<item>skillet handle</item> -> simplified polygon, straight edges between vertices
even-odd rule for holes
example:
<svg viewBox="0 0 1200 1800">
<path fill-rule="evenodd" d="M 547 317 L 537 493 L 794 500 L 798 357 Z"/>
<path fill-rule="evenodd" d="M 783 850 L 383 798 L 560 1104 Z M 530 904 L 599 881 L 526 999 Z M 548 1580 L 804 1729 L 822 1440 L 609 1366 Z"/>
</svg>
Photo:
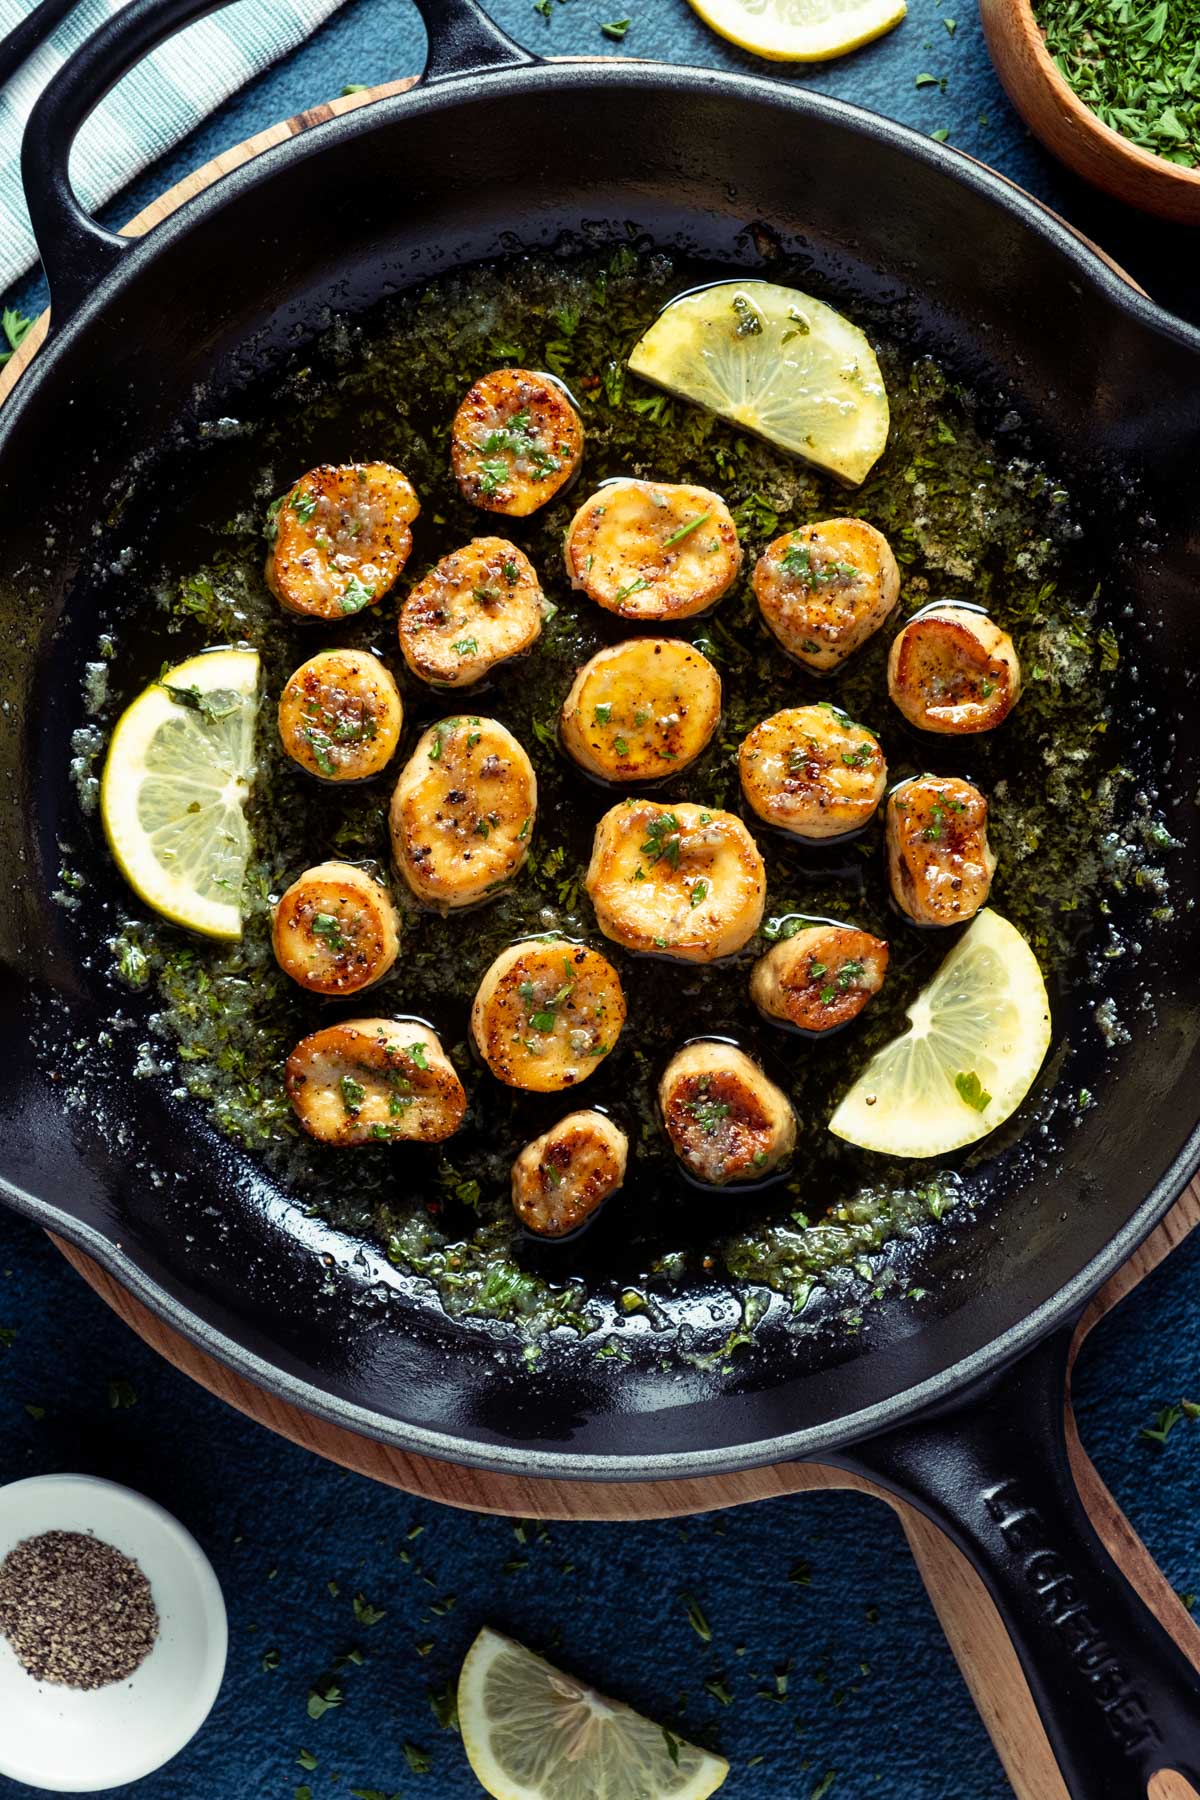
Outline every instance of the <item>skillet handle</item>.
<svg viewBox="0 0 1200 1800">
<path fill-rule="evenodd" d="M 1072 1800 L 1145 1800 L 1149 1779 L 1160 1769 L 1175 1769 L 1200 1790 L 1200 1674 L 1133 1589 L 1096 1534 L 1073 1481 L 1066 1448 L 1064 1400 L 1071 1332 L 1056 1333 L 1015 1365 L 971 1391 L 950 1408 L 824 1458 L 880 1484 L 931 1517 L 964 1552 L 984 1582 L 1012 1639 Z"/>
<path fill-rule="evenodd" d="M 52 297 L 52 330 L 64 326 L 96 288 L 134 250 L 133 242 L 97 223 L 80 204 L 70 182 L 69 159 L 75 138 L 89 115 L 116 83 L 161 42 L 222 5 L 227 0 L 127 0 L 64 65 L 36 102 L 25 129 L 21 155 L 22 180 L 31 221 Z M 416 0 L 428 33 L 428 54 L 422 82 L 434 82 L 487 68 L 532 64 L 540 60 L 509 39 L 473 0 Z"/>
</svg>

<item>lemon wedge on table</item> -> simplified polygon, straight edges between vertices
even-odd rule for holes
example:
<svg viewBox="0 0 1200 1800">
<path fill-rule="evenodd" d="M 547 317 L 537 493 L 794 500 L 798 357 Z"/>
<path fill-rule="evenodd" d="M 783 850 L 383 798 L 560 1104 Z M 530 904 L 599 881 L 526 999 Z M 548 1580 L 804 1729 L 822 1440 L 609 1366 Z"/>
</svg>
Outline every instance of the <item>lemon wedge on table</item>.
<svg viewBox="0 0 1200 1800">
<path fill-rule="evenodd" d="M 717 284 L 685 294 L 669 303 L 631 351 L 629 370 L 671 393 L 702 406 L 852 485 L 861 483 L 886 446 L 890 417 L 887 393 L 876 356 L 863 332 L 835 309 L 797 289 L 754 279 Z"/>
<path fill-rule="evenodd" d="M 1044 982 L 1034 954 L 1015 926 L 987 908 L 978 914 L 909 1009 L 910 1031 L 880 1049 L 840 1103 L 829 1124 L 832 1133 L 862 1148 L 895 1156 L 922 1158 L 942 1155 L 980 1140 L 1009 1118 L 1027 1094 L 1045 1058 L 1051 1035 L 1050 1010 Z"/>
<path fill-rule="evenodd" d="M 201 654 L 167 671 L 136 698 L 118 720 L 109 747 L 100 790 L 101 817 L 111 851 L 123 875 L 142 900 L 170 921 L 216 938 L 235 939 L 242 935 L 241 891 L 250 847 L 244 809 L 252 781 L 260 660 L 253 650 L 224 649 Z"/>
<path fill-rule="evenodd" d="M 738 46 L 764 58 L 783 61 L 825 61 L 849 52 L 894 28 L 906 15 L 905 0 L 691 0 L 694 10 L 715 32 Z"/>
<path fill-rule="evenodd" d="M 485 1627 L 472 1645 L 463 1664 L 458 1690 L 458 1713 L 465 1749 L 476 1777 L 493 1800 L 703 1800 L 722 1784 L 730 1768 L 725 1760 L 681 1740 L 622 1704 L 607 1699 L 508 1638 Z"/>
</svg>

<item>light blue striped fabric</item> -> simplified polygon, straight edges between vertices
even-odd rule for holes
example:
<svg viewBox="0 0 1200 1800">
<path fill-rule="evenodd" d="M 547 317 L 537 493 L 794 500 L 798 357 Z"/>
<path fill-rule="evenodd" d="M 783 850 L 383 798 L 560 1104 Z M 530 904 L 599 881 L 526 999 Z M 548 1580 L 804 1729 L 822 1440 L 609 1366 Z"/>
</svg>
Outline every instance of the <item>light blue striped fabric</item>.
<svg viewBox="0 0 1200 1800">
<path fill-rule="evenodd" d="M 136 174 L 188 134 L 209 112 L 252 77 L 302 43 L 342 0 L 240 0 L 173 37 L 117 86 L 86 123 L 72 152 L 72 180 L 84 205 L 98 208 Z M 120 10 L 121 0 L 81 0 L 49 40 L 0 93 L 0 292 L 27 270 L 37 258 L 21 191 L 18 154 L 24 124 L 40 91 L 70 53 L 111 14 Z M 0 37 L 13 28 L 32 7 L 35 0 L 0 0 Z"/>
</svg>

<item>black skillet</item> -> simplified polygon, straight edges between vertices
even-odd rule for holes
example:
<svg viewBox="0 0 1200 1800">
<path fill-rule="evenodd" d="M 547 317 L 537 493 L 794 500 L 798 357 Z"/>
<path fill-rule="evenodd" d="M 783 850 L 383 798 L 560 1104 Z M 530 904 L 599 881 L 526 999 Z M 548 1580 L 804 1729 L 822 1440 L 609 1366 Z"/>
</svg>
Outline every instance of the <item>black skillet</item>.
<svg viewBox="0 0 1200 1800">
<path fill-rule="evenodd" d="M 1192 716 L 1200 536 L 1200 338 L 1135 293 L 1051 217 L 1000 179 L 888 121 L 772 81 L 627 62 L 546 66 L 511 43 L 467 0 L 421 0 L 431 45 L 422 85 L 270 150 L 134 244 L 104 231 L 81 211 L 66 176 L 77 127 L 122 72 L 213 0 L 131 0 L 67 66 L 31 116 L 23 160 L 28 198 L 53 297 L 53 338 L 0 416 L 0 642 L 5 723 L 0 801 L 5 1072 L 0 1100 L 0 1175 L 10 1203 L 81 1245 L 170 1323 L 250 1378 L 341 1424 L 425 1454 L 543 1477 L 678 1478 L 807 1455 L 865 1471 L 928 1511 L 974 1560 L 1007 1620 L 1074 1800 L 1132 1800 L 1163 1765 L 1200 1782 L 1200 1681 L 1103 1551 L 1074 1493 L 1062 1438 L 1067 1338 L 1086 1300 L 1163 1214 L 1200 1160 L 1200 1020 L 1196 918 L 1180 898 L 1195 889 L 1200 734 L 1175 727 Z M 121 558 L 182 472 L 203 479 L 204 421 L 237 412 L 240 392 L 283 364 L 329 320 L 452 265 L 579 231 L 622 236 L 627 225 L 725 264 L 756 262 L 748 224 L 761 220 L 806 256 L 819 291 L 890 309 L 892 328 L 974 383 L 995 420 L 1014 413 L 1088 506 L 1130 603 L 1120 620 L 1128 707 L 1141 709 L 1141 778 L 1158 786 L 1182 848 L 1171 861 L 1176 910 L 1111 986 L 1132 1038 L 1105 1058 L 1083 1050 L 1085 996 L 1060 1006 L 1055 1040 L 1080 1046 L 1070 1076 L 1099 1099 L 1053 1154 L 1027 1154 L 1003 1204 L 929 1234 L 911 1266 L 930 1295 L 918 1310 L 897 1291 L 867 1307 L 859 1333 L 766 1325 L 733 1368 L 686 1354 L 683 1333 L 630 1334 L 628 1363 L 559 1334 L 531 1374 L 501 1328 L 445 1317 L 374 1253 L 304 1218 L 160 1081 L 130 1079 L 137 1028 L 113 1031 L 103 948 L 88 913 L 114 880 L 97 853 L 74 913 L 51 902 L 61 860 L 93 841 L 68 776 L 81 676 Z"/>
</svg>

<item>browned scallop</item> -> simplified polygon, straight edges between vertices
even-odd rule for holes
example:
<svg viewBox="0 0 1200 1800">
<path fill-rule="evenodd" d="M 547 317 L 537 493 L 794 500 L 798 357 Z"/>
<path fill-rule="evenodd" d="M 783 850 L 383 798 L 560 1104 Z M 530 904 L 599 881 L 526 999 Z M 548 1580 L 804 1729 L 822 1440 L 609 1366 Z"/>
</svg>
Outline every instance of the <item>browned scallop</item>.
<svg viewBox="0 0 1200 1800">
<path fill-rule="evenodd" d="M 604 935 L 632 950 L 659 954 L 693 962 L 708 962 L 736 952 L 752 937 L 761 922 L 766 888 L 765 864 L 752 837 L 737 815 L 684 802 L 668 806 L 645 800 L 628 800 L 605 813 L 597 826 L 585 885 Z"/>
<path fill-rule="evenodd" d="M 888 679 L 891 698 L 909 722 L 920 729 L 945 734 L 968 734 L 991 730 L 1003 722 L 1016 703 L 1021 689 L 1021 669 L 1012 639 L 983 612 L 970 607 L 939 605 L 917 615 L 895 638 L 889 654 Z"/>
<path fill-rule="evenodd" d="M 363 1018 L 332 1025 L 301 1040 L 286 1061 L 285 1087 L 296 1115 L 305 1132 L 322 1142 L 340 1148 L 395 1141 L 440 1143 L 460 1128 L 466 1111 L 466 1096 L 458 1076 L 435 1034 L 425 1026 L 382 1018 Z"/>
<path fill-rule="evenodd" d="M 566 750 L 583 769 L 610 782 L 631 783 L 661 778 L 686 768 L 707 747 L 720 721 L 721 681 L 716 669 L 700 651 L 683 640 L 656 638 L 638 638 L 601 649 L 580 669 L 564 703 L 561 716 L 561 737 Z"/>
<path fill-rule="evenodd" d="M 360 867 L 331 860 L 308 869 L 285 891 L 274 911 L 273 948 L 280 967 L 297 983 L 315 993 L 332 996 L 353 994 L 382 978 L 394 964 L 399 948 L 398 922 L 394 906 L 386 890 Z"/>
<path fill-rule="evenodd" d="M 842 1026 L 858 1016 L 883 984 L 889 957 L 888 943 L 860 929 L 839 925 L 817 923 L 776 944 L 755 964 L 750 981 L 751 998 L 767 1017 L 806 1032 L 821 1033 Z"/>
<path fill-rule="evenodd" d="M 960 778 L 923 775 L 898 785 L 889 798 L 886 819 L 888 868 L 896 905 L 919 925 L 948 926 L 970 919 L 987 901 L 996 862 L 987 837 L 988 802 L 976 787 Z"/>
<path fill-rule="evenodd" d="M 452 426 L 451 453 L 453 473 L 466 500 L 481 510 L 524 518 L 547 503 L 573 477 L 582 459 L 584 439 L 583 424 L 563 385 L 549 375 L 522 369 L 500 369 L 485 375 L 473 384 L 456 412 Z"/>
<path fill-rule="evenodd" d="M 624 1181 L 628 1154 L 628 1138 L 607 1116 L 589 1109 L 571 1113 L 523 1148 L 512 1166 L 512 1201 L 515 1213 L 528 1230 L 546 1237 L 560 1237 L 581 1227 Z"/>
<path fill-rule="evenodd" d="M 521 867 L 529 852 L 537 803 L 537 781 L 527 753 L 512 733 L 495 719 L 467 715 L 440 720 L 422 735 L 398 780 L 388 816 L 395 861 L 412 891 L 425 903 L 442 911 L 473 904 L 504 888 Z"/>
<path fill-rule="evenodd" d="M 745 797 L 758 816 L 777 828 L 805 838 L 818 839 L 843 835 L 863 827 L 875 813 L 886 788 L 887 769 L 883 753 L 873 731 L 850 721 L 840 710 L 824 702 L 780 711 L 760 723 L 746 737 L 739 749 L 739 772 Z"/>
<path fill-rule="evenodd" d="M 293 673 L 282 692 L 278 710 L 278 728 L 285 753 L 309 773 L 328 781 L 358 781 L 377 774 L 395 754 L 403 722 L 403 705 L 395 681 L 381 661 L 367 651 L 330 649 L 312 657 Z"/>
<path fill-rule="evenodd" d="M 784 649 L 813 670 L 831 670 L 863 645 L 894 611 L 899 598 L 900 579 L 897 563 L 888 542 L 878 530 L 860 519 L 841 518 L 810 525 L 776 539 L 757 561 L 752 584 L 764 620 Z"/>
<path fill-rule="evenodd" d="M 651 621 L 681 620 L 708 609 L 726 592 L 740 571 L 742 552 L 734 522 L 722 498 L 701 487 L 622 478 L 607 483 L 578 509 L 569 527 L 564 548 L 566 570 L 572 584 L 605 609 L 627 619 Z"/>
<path fill-rule="evenodd" d="M 286 610 L 322 620 L 341 620 L 379 602 L 402 570 L 412 548 L 411 524 L 419 513 L 419 502 L 406 476 L 387 463 L 371 462 L 346 465 L 322 465 L 305 473 L 279 504 L 273 518 L 274 541 L 265 566 L 267 585 Z"/>
<path fill-rule="evenodd" d="M 402 605 L 399 618 L 399 641 L 406 662 L 415 675 L 432 684 L 458 688 L 476 683 L 498 665 L 529 650 L 540 634 L 545 603 L 535 570 L 524 553 L 501 537 L 481 537 L 445 557 L 412 590 Z"/>
<path fill-rule="evenodd" d="M 614 1047 L 626 1020 L 626 1003 L 619 975 L 608 959 L 592 948 L 557 937 L 523 941 L 502 951 L 485 974 L 474 999 L 470 1021 L 472 1040 L 491 1073 L 508 1085 L 539 1093 L 576 1086 L 592 1074 Z"/>
<path fill-rule="evenodd" d="M 746 1053 L 724 1042 L 703 1040 L 687 1045 L 672 1058 L 661 1079 L 658 1094 L 662 1119 L 677 1158 L 698 1181 L 717 1186 L 761 1179 L 786 1160 L 795 1148 L 796 1118 L 787 1096 Z"/>
</svg>

